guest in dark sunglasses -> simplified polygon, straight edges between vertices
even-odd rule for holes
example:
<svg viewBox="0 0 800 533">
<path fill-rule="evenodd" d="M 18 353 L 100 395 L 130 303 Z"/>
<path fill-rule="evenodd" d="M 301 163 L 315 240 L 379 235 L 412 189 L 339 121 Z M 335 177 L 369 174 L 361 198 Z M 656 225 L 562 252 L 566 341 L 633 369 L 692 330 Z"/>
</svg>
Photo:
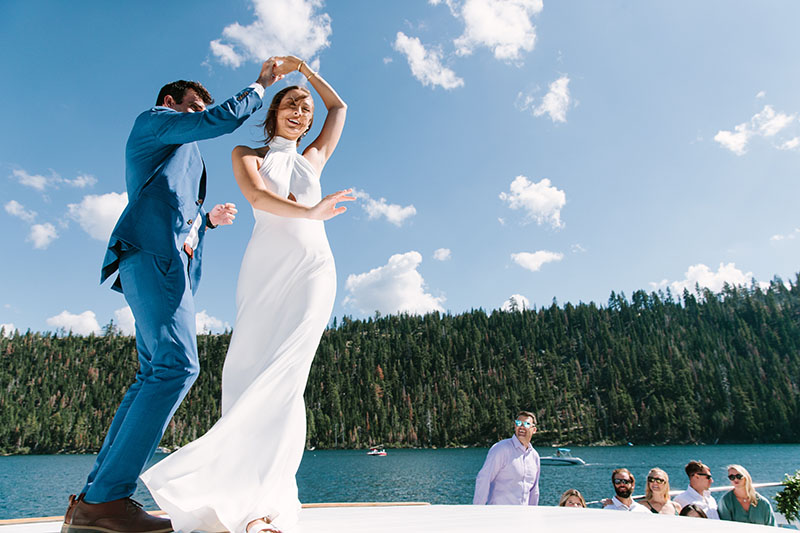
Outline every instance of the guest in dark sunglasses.
<svg viewBox="0 0 800 533">
<path fill-rule="evenodd" d="M 670 500 L 670 492 L 669 477 L 665 471 L 659 468 L 652 468 L 647 476 L 647 482 L 645 490 L 645 498 L 641 503 L 646 507 L 654 514 L 660 514 L 675 515 L 679 514 L 680 509 L 680 505 Z"/>
<path fill-rule="evenodd" d="M 713 519 L 719 519 L 716 501 L 709 491 L 713 479 L 708 466 L 699 461 L 693 460 L 686 465 L 685 471 L 689 479 L 689 486 L 687 490 L 675 497 L 674 501 L 682 507 L 691 504 L 695 504 L 704 510 L 708 518 Z"/>
<path fill-rule="evenodd" d="M 605 506 L 603 509 L 633 512 L 650 512 L 647 508 L 633 500 L 631 496 L 635 487 L 635 479 L 632 473 L 626 468 L 617 468 L 612 473 L 612 481 L 615 493 L 615 496 L 611 499 L 610 504 Z"/>
<path fill-rule="evenodd" d="M 756 492 L 753 487 L 751 475 L 742 465 L 733 464 L 728 466 L 728 477 L 731 482 L 733 489 L 725 494 L 720 500 L 718 509 L 720 518 L 725 520 L 772 526 L 775 526 L 775 517 L 769 500 Z"/>
</svg>

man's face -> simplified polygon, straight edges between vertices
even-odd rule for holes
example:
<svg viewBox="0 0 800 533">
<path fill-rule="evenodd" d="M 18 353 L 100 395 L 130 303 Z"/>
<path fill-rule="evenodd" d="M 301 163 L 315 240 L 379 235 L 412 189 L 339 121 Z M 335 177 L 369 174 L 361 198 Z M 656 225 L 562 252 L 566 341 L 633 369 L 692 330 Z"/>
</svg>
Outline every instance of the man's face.
<svg viewBox="0 0 800 533">
<path fill-rule="evenodd" d="M 614 489 L 617 496 L 621 498 L 629 498 L 633 492 L 635 484 L 627 472 L 620 472 L 615 474 L 613 480 Z"/>
<path fill-rule="evenodd" d="M 690 484 L 696 491 L 701 493 L 706 490 L 708 490 L 713 482 L 713 479 L 710 473 L 710 469 L 706 466 L 704 466 L 702 471 L 693 474 L 691 479 Z"/>
<path fill-rule="evenodd" d="M 529 443 L 533 435 L 536 431 L 536 427 L 532 418 L 525 416 L 521 416 L 516 419 L 514 432 L 518 440 L 522 443 L 526 445 Z"/>
<path fill-rule="evenodd" d="M 164 106 L 183 113 L 203 112 L 206 108 L 205 103 L 195 90 L 191 89 L 187 89 L 184 93 L 181 103 L 177 104 L 170 94 L 164 97 Z"/>
</svg>

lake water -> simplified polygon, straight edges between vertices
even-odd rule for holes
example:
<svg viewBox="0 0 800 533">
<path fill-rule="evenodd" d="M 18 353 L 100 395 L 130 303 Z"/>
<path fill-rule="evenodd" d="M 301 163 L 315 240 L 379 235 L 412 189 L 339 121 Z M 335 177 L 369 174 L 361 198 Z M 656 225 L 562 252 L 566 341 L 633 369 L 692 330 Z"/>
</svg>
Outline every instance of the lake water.
<svg viewBox="0 0 800 533">
<path fill-rule="evenodd" d="M 485 458 L 487 448 L 424 450 L 389 449 L 387 457 L 368 457 L 363 450 L 306 451 L 298 475 L 299 497 L 303 502 L 424 501 L 436 504 L 471 504 L 475 477 Z M 714 476 L 714 486 L 728 485 L 726 465 L 737 462 L 748 468 L 756 482 L 782 481 L 785 473 L 793 473 L 800 468 L 800 445 L 718 445 L 712 446 L 574 447 L 571 453 L 584 459 L 588 466 L 543 466 L 540 482 L 541 505 L 556 505 L 561 493 L 568 488 L 578 488 L 589 501 L 613 495 L 609 476 L 615 467 L 628 467 L 637 479 L 637 494 L 644 492 L 644 479 L 650 467 L 657 466 L 668 472 L 673 490 L 686 488 L 687 480 L 683 469 L 688 460 L 697 459 L 709 465 Z M 69 494 L 79 490 L 95 459 L 95 455 L 0 456 L 0 519 L 60 515 L 65 511 Z M 144 487 L 140 486 L 134 497 L 150 509 L 156 506 Z M 779 488 L 766 488 L 758 491 L 773 500 Z M 551 448 L 536 448 L 542 456 L 552 454 Z M 154 461 L 165 457 L 157 454 Z"/>
</svg>

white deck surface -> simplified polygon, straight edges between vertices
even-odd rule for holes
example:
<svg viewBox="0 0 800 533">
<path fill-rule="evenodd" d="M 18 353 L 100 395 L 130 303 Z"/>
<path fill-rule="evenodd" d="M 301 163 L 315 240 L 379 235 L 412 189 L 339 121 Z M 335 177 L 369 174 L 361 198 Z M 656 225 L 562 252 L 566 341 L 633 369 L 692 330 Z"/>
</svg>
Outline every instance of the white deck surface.
<svg viewBox="0 0 800 533">
<path fill-rule="evenodd" d="M 777 530 L 759 526 L 694 518 L 665 516 L 593 509 L 575 509 L 552 507 L 446 505 L 422 505 L 416 506 L 348 507 L 304 508 L 301 512 L 299 533 L 392 533 L 425 532 L 446 533 L 487 532 L 521 532 L 596 533 L 630 531 L 653 533 L 669 532 L 740 533 Z M 59 533 L 61 525 L 60 521 L 52 521 L 14 524 L 0 520 L 0 533 Z"/>
</svg>

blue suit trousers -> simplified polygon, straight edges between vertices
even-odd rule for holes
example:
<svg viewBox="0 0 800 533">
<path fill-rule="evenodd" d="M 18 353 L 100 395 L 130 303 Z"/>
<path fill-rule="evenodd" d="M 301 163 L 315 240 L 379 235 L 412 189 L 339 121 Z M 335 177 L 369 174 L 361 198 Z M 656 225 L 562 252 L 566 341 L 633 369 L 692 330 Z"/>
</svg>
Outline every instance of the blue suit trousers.
<svg viewBox="0 0 800 533">
<path fill-rule="evenodd" d="M 114 418 L 83 491 L 87 502 L 100 503 L 131 496 L 135 491 L 138 477 L 154 453 L 170 420 L 199 374 L 193 292 L 188 275 L 189 258 L 176 250 L 173 258 L 164 258 L 136 249 L 122 252 L 119 265 L 119 271 L 125 298 L 134 315 L 139 365 L 135 380 L 126 393 Z"/>
</svg>

